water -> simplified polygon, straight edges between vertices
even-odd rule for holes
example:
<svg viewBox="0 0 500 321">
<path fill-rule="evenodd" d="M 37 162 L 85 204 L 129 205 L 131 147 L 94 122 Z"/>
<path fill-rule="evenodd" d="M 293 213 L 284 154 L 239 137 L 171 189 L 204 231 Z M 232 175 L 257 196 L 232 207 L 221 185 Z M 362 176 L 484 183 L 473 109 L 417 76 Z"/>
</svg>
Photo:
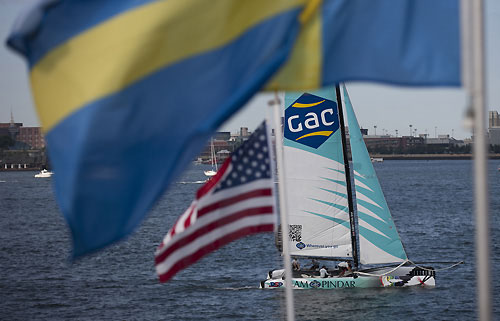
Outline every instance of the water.
<svg viewBox="0 0 500 321">
<path fill-rule="evenodd" d="M 54 200 L 50 179 L 35 179 L 32 172 L 0 172 L 0 320 L 197 320 L 284 320 L 284 292 L 280 290 L 260 290 L 256 287 L 268 270 L 280 266 L 280 257 L 273 245 L 273 234 L 263 234 L 252 236 L 232 243 L 181 272 L 167 284 L 158 284 L 154 270 L 154 251 L 163 236 L 191 201 L 200 184 L 190 183 L 203 180 L 203 166 L 194 166 L 167 192 L 135 234 L 126 241 L 72 264 L 67 261 L 70 243 L 68 231 Z M 474 252 L 474 224 L 471 161 L 387 161 L 374 165 L 408 255 L 413 261 L 466 261 L 464 265 L 437 274 L 437 288 L 346 289 L 342 291 L 295 290 L 296 320 L 375 320 L 388 319 L 423 320 L 471 320 L 476 318 L 476 290 Z M 492 264 L 498 267 L 500 255 L 498 240 L 500 236 L 500 173 L 497 169 L 500 161 L 490 161 Z M 492 288 L 497 294 L 500 289 L 499 273 L 492 269 Z M 500 316 L 500 300 L 498 296 L 494 298 L 494 312 Z"/>
</svg>

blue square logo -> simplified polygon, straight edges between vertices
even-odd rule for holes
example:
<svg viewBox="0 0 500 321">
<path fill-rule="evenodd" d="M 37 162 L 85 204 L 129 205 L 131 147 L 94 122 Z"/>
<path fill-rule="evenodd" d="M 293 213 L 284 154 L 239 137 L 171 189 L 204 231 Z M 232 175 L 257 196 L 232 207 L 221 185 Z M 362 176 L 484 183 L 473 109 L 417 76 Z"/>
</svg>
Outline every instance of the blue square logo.
<svg viewBox="0 0 500 321">
<path fill-rule="evenodd" d="M 285 110 L 284 136 L 288 139 L 296 142 L 316 149 L 320 146 L 334 133 L 339 129 L 339 123 L 337 103 L 333 101 L 317 96 L 308 93 L 304 93 Z"/>
</svg>

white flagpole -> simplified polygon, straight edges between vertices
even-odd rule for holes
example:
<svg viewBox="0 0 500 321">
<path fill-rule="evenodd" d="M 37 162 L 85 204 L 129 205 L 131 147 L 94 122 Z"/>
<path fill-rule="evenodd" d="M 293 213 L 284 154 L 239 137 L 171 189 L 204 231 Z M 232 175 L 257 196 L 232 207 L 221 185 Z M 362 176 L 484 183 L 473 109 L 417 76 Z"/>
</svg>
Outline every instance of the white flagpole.
<svg viewBox="0 0 500 321">
<path fill-rule="evenodd" d="M 466 75 L 465 84 L 469 93 L 473 123 L 474 145 L 473 143 L 474 163 L 475 205 L 476 229 L 476 255 L 477 295 L 479 319 L 485 321 L 491 320 L 491 290 L 489 236 L 489 205 L 487 172 L 488 146 L 486 128 L 485 77 L 484 36 L 484 5 L 483 0 L 461 0 L 462 19 L 467 18 L 462 23 L 468 24 L 469 31 L 466 31 L 462 39 L 465 43 L 463 47 L 470 47 L 467 51 L 462 50 Z"/>
<path fill-rule="evenodd" d="M 284 178 L 285 172 L 282 137 L 280 110 L 280 101 L 276 92 L 275 95 L 275 99 L 270 101 L 269 100 L 269 105 L 273 107 L 274 115 L 275 140 L 276 144 L 276 152 L 278 175 L 278 179 L 279 187 L 278 185 L 280 215 L 282 239 L 283 254 L 283 258 L 285 270 L 285 281 L 286 301 L 287 321 L 295 321 L 294 308 L 294 304 L 292 286 L 292 274 L 291 261 L 288 238 L 288 220 L 286 215 L 287 211 L 286 193 L 286 188 Z"/>
</svg>

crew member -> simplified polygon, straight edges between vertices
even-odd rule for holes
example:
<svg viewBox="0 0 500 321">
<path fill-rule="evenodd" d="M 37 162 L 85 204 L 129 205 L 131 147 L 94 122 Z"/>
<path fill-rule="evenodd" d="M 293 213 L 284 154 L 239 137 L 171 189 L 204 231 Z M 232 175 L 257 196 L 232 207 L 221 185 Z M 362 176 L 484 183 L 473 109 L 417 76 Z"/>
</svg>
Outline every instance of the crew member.
<svg viewBox="0 0 500 321">
<path fill-rule="evenodd" d="M 327 270 L 326 268 L 327 267 L 323 265 L 320 270 L 320 276 L 321 278 L 325 278 L 329 276 L 330 276 L 330 275 Z"/>
<path fill-rule="evenodd" d="M 319 263 L 316 259 L 312 259 L 311 264 L 311 265 L 310 269 L 313 270 L 317 270 L 319 267 Z"/>
<path fill-rule="evenodd" d="M 346 271 L 349 271 L 351 275 L 352 274 L 351 265 L 350 267 L 350 262 L 342 262 L 338 264 L 339 270 L 340 268 L 340 272 L 338 276 L 339 277 L 341 277 L 345 275 Z"/>
</svg>

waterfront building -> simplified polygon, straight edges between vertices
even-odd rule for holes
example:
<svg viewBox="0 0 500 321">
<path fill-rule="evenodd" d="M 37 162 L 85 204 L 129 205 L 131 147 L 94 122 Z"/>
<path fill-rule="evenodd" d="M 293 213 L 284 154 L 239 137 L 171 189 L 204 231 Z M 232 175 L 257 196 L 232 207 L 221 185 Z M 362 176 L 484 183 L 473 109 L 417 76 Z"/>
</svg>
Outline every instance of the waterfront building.
<svg viewBox="0 0 500 321">
<path fill-rule="evenodd" d="M 368 149 L 368 150 L 381 149 L 390 150 L 394 150 L 400 148 L 404 148 L 404 143 L 407 142 L 403 140 L 402 137 L 394 137 L 386 135 L 367 135 L 362 137 L 363 139 Z"/>
<path fill-rule="evenodd" d="M 16 144 L 14 148 L 17 149 L 41 149 L 45 147 L 45 141 L 42 132 L 41 127 L 24 127 L 22 123 L 18 123 L 14 122 L 14 118 L 11 112 L 11 119 L 9 123 L 0 123 L 0 136 L 9 136 Z"/>
<path fill-rule="evenodd" d="M 492 145 L 499 145 L 500 147 L 500 125 L 499 127 L 495 127 L 489 128 L 488 132 L 489 136 L 489 143 Z"/>
<path fill-rule="evenodd" d="M 45 141 L 40 127 L 20 127 L 17 139 L 18 142 L 22 142 L 32 147 L 30 148 L 32 149 L 41 149 L 45 147 Z"/>
<path fill-rule="evenodd" d="M 500 117 L 498 112 L 496 111 L 489 111 L 489 125 L 488 129 L 489 143 L 492 145 L 500 145 Z"/>
<path fill-rule="evenodd" d="M 496 111 L 489 111 L 489 128 L 498 127 L 500 127 L 500 117 L 498 112 Z"/>
<path fill-rule="evenodd" d="M 216 140 L 226 141 L 230 140 L 231 136 L 231 133 L 229 132 L 217 132 L 213 135 L 213 139 Z"/>
<path fill-rule="evenodd" d="M 463 140 L 458 140 L 452 137 L 449 137 L 451 136 L 447 134 L 445 135 L 440 135 L 439 134 L 437 138 L 431 138 L 427 137 L 425 143 L 428 145 L 432 145 L 451 146 L 455 145 L 458 146 L 465 146 L 465 144 Z"/>
</svg>

